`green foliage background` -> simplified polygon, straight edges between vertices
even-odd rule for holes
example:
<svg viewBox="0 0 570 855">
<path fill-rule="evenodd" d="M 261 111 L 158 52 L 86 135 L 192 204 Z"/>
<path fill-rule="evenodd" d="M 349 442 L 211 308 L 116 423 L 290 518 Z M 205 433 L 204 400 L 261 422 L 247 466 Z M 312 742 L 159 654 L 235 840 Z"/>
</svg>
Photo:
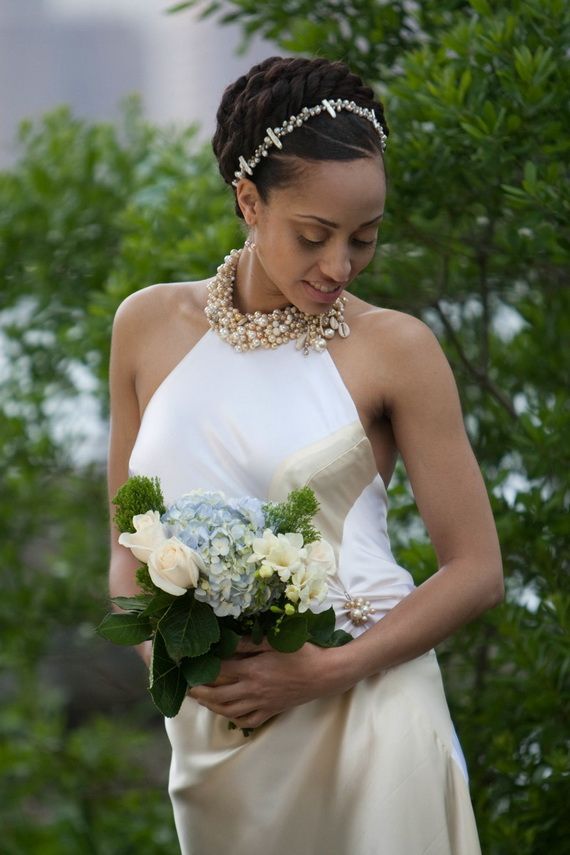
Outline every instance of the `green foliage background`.
<svg viewBox="0 0 570 855">
<path fill-rule="evenodd" d="M 390 2 L 318 0 L 178 4 L 241 22 L 246 36 L 259 32 L 276 42 L 276 51 L 341 57 L 376 86 L 385 101 L 391 133 L 388 147 L 389 197 L 379 253 L 356 289 L 362 298 L 421 316 L 437 333 L 459 382 L 467 429 L 488 486 L 501 541 L 507 582 L 506 603 L 463 630 L 440 649 L 450 703 L 470 768 L 472 793 L 485 854 L 564 853 L 568 837 L 568 743 L 570 670 L 568 568 L 570 532 L 568 345 L 570 335 L 569 248 L 569 6 L 561 0 Z M 7 853 L 172 853 L 177 848 L 166 790 L 168 748 L 161 723 L 147 698 L 143 668 L 129 651 L 122 659 L 93 633 L 106 607 L 107 536 L 104 475 L 101 462 L 78 463 L 80 425 L 73 403 L 88 377 L 104 418 L 107 405 L 106 376 L 111 318 L 120 299 L 152 282 L 210 276 L 226 251 L 243 240 L 229 193 L 223 187 L 208 149 L 199 148 L 193 128 L 182 132 L 149 126 L 135 101 L 129 101 L 118 126 L 84 123 L 62 108 L 21 129 L 21 157 L 13 169 L 0 174 L 0 268 L 1 274 L 0 450 L 3 478 L 0 496 L 1 648 L 0 772 L 4 781 L 0 809 L 3 851 Z M 391 486 L 390 534 L 396 556 L 420 581 L 435 570 L 435 560 L 400 465 Z"/>
</svg>

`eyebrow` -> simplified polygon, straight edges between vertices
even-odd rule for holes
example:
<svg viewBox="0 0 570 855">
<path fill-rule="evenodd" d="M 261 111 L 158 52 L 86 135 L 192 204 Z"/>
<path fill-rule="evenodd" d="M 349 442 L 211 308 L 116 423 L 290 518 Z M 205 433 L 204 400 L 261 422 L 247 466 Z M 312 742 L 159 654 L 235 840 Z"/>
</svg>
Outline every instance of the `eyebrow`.
<svg viewBox="0 0 570 855">
<path fill-rule="evenodd" d="M 333 228 L 339 228 L 338 224 L 328 220 L 315 215 L 310 215 L 298 214 L 297 216 L 301 218 L 307 219 L 307 218 L 316 220 L 320 223 L 326 226 Z M 363 228 L 374 224 L 378 221 L 383 218 L 383 212 L 371 220 L 361 224 L 358 228 Z"/>
</svg>

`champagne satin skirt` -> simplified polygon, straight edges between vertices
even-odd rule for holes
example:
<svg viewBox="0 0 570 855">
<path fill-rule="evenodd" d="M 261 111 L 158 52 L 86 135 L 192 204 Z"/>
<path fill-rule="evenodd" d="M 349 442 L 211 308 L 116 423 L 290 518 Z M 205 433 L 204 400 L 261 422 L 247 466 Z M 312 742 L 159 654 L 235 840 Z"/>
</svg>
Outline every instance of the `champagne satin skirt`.
<svg viewBox="0 0 570 855">
<path fill-rule="evenodd" d="M 453 746 L 454 734 L 435 653 L 431 652 L 367 679 L 340 696 L 312 701 L 273 718 L 248 738 L 227 728 L 227 720 L 214 714 L 187 697 L 177 718 L 165 720 L 173 751 L 169 788 L 182 855 L 405 855 L 480 855 L 480 847 L 467 783 Z"/>
</svg>

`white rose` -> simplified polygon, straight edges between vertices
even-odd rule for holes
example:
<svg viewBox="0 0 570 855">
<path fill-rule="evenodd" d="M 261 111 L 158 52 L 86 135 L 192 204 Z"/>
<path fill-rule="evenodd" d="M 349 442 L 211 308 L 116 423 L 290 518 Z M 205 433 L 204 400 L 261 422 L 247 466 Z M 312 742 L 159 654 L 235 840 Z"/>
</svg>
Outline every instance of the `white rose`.
<svg viewBox="0 0 570 855">
<path fill-rule="evenodd" d="M 150 577 L 155 585 L 170 594 L 181 597 L 189 588 L 195 588 L 198 583 L 200 570 L 205 571 L 206 567 L 201 557 L 193 550 L 176 537 L 171 537 L 158 546 L 150 555 L 148 559 L 148 568 Z"/>
<path fill-rule="evenodd" d="M 119 536 L 118 543 L 130 549 L 136 558 L 147 564 L 151 552 L 157 548 L 160 544 L 166 540 L 166 536 L 164 532 L 164 527 L 160 521 L 160 514 L 156 511 L 149 511 L 143 514 L 133 516 L 133 524 L 136 530 L 134 533 L 130 532 L 124 532 Z"/>
</svg>

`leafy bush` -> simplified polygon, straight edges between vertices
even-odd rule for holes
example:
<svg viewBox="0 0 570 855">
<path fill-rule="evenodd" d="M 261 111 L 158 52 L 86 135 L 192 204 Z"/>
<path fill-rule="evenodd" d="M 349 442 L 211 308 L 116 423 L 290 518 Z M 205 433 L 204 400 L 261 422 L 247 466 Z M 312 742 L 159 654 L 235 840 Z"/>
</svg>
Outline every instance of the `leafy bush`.
<svg viewBox="0 0 570 855">
<path fill-rule="evenodd" d="M 486 479 L 499 532 L 507 580 L 507 602 L 459 633 L 440 649 L 454 719 L 469 761 L 472 791 L 484 850 L 488 855 L 562 853 L 567 839 L 569 633 L 568 556 L 570 551 L 568 438 L 570 418 L 566 345 L 570 331 L 570 297 L 567 289 L 570 121 L 566 110 L 570 9 L 560 0 L 516 0 L 507 6 L 490 0 L 336 4 L 332 1 L 251 4 L 246 0 L 208 6 L 236 18 L 248 33 L 263 32 L 284 49 L 344 58 L 377 86 L 385 100 L 391 133 L 387 153 L 389 195 L 379 254 L 357 287 L 362 298 L 423 317 L 439 336 L 458 380 L 468 433 Z M 102 463 L 85 462 L 76 398 L 90 387 L 104 420 L 109 332 L 114 309 L 126 294 L 151 282 L 211 276 L 226 251 L 242 242 L 230 195 L 221 182 L 209 151 L 197 147 L 194 132 L 153 129 L 131 100 L 118 127 L 81 121 L 63 108 L 22 129 L 20 162 L 0 176 L 0 250 L 2 351 L 0 442 L 4 488 L 0 494 L 0 558 L 3 569 L 1 666 L 4 704 L 0 725 L 5 737 L 0 762 L 7 781 L 0 809 L 6 852 L 172 852 L 176 845 L 165 787 L 168 746 L 145 693 L 143 668 L 133 656 L 112 672 L 93 630 L 106 606 L 107 516 Z M 390 530 L 396 556 L 420 581 L 437 568 L 400 464 L 392 482 Z M 70 675 L 63 666 L 70 656 L 75 664 Z"/>
</svg>

